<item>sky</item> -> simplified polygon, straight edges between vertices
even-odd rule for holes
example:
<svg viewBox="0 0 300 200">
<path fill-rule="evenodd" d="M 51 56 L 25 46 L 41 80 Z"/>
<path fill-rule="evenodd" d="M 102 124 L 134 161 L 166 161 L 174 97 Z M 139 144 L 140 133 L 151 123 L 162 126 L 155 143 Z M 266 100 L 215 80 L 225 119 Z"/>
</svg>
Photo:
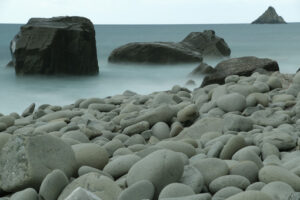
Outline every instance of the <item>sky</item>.
<svg viewBox="0 0 300 200">
<path fill-rule="evenodd" d="M 300 0 L 0 0 L 0 23 L 26 23 L 30 17 L 72 16 L 83 16 L 91 19 L 94 24 L 211 24 L 234 23 L 250 23 L 263 13 L 270 5 L 274 7 L 279 15 L 283 17 L 288 22 L 300 22 Z"/>
</svg>

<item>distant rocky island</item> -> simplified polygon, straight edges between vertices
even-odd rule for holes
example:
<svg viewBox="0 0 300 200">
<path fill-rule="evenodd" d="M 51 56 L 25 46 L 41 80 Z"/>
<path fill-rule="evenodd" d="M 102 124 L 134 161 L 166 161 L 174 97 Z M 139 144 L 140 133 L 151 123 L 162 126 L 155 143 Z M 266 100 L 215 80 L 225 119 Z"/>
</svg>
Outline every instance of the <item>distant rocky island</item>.
<svg viewBox="0 0 300 200">
<path fill-rule="evenodd" d="M 271 6 L 259 17 L 259 18 L 252 22 L 252 24 L 286 24 L 285 20 L 280 16 L 277 13 L 275 9 Z"/>
</svg>

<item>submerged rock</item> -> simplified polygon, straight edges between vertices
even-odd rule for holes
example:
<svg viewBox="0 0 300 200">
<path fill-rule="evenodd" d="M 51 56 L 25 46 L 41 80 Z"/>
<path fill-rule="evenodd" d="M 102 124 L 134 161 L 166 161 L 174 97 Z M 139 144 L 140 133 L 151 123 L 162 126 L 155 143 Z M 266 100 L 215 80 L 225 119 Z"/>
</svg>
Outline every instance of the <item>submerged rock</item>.
<svg viewBox="0 0 300 200">
<path fill-rule="evenodd" d="M 26 25 L 22 26 L 20 31 L 11 42 L 11 50 L 13 63 L 16 73 L 21 75 L 26 74 L 62 74 L 87 75 L 98 74 L 98 64 L 96 48 L 95 33 L 94 27 L 92 23 L 89 19 L 81 17 L 55 17 L 53 18 L 31 18 Z"/>
<path fill-rule="evenodd" d="M 188 35 L 183 41 L 177 43 L 173 42 L 145 42 L 129 43 L 122 46 L 114 50 L 113 51 L 108 58 L 109 62 L 118 62 L 141 63 L 147 63 L 164 64 L 177 63 L 202 62 L 202 55 L 209 56 L 214 56 L 218 57 L 223 56 L 230 56 L 231 51 L 224 39 L 216 36 L 214 30 L 207 30 L 203 32 L 193 32 Z"/>
<path fill-rule="evenodd" d="M 216 83 L 219 84 L 224 84 L 225 82 L 225 78 L 231 75 L 248 76 L 249 76 L 254 72 L 259 69 L 263 69 L 267 71 L 279 71 L 279 67 L 277 62 L 273 60 L 265 58 L 249 57 L 241 57 L 237 58 L 234 58 L 223 61 L 218 64 L 215 68 L 216 72 L 206 76 L 203 81 L 201 85 L 201 87 L 203 87 L 207 85 Z"/>
<path fill-rule="evenodd" d="M 259 18 L 252 22 L 252 24 L 286 24 L 286 23 L 282 17 L 278 15 L 275 9 L 271 6 L 259 17 Z"/>
</svg>

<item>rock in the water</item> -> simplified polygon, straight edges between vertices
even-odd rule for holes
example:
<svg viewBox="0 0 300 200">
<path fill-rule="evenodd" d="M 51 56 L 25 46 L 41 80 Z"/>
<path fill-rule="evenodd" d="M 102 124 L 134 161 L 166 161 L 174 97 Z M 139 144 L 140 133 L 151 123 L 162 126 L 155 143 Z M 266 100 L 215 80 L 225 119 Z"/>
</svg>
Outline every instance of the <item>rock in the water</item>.
<svg viewBox="0 0 300 200">
<path fill-rule="evenodd" d="M 76 179 L 66 186 L 60 195 L 58 199 L 59 200 L 63 200 L 67 198 L 71 193 L 79 187 L 80 187 L 93 193 L 97 196 L 102 200 L 117 200 L 118 197 L 122 190 L 116 183 L 109 178 L 96 173 L 88 173 Z"/>
<path fill-rule="evenodd" d="M 286 24 L 286 23 L 282 17 L 278 15 L 274 8 L 271 5 L 259 18 L 252 22 L 252 24 Z"/>
<path fill-rule="evenodd" d="M 213 67 L 203 62 L 195 68 L 189 75 L 192 76 L 200 76 L 213 73 L 216 71 Z"/>
<path fill-rule="evenodd" d="M 15 191 L 29 187 L 39 189 L 41 183 L 48 173 L 55 169 L 60 169 L 69 177 L 75 173 L 77 169 L 77 165 L 74 153 L 71 147 L 66 144 L 58 138 L 45 134 L 36 133 L 36 134 L 27 135 L 23 134 L 15 135 L 6 143 L 1 152 L 0 159 L 0 187 L 4 190 L 9 192 L 11 191 Z"/>
<path fill-rule="evenodd" d="M 11 50 L 13 59 L 13 63 L 17 74 L 62 74 L 85 75 L 98 74 L 98 65 L 96 48 L 95 33 L 94 27 L 92 23 L 89 19 L 81 17 L 56 17 L 52 18 L 31 18 L 26 25 L 22 26 L 20 31 L 11 42 Z"/>
<path fill-rule="evenodd" d="M 143 63 L 169 64 L 173 63 L 200 62 L 202 61 L 202 57 L 201 53 L 194 51 L 189 48 L 182 45 L 178 43 L 164 42 L 147 42 L 143 43 L 130 43 L 113 50 L 109 57 L 109 62 L 113 62 L 116 63 L 120 62 Z"/>
<path fill-rule="evenodd" d="M 150 181 L 146 180 L 141 180 L 132 185 L 121 192 L 118 198 L 118 200 L 136 200 L 147 199 L 152 200 L 152 199 L 154 195 L 154 191 L 155 189 L 153 185 Z"/>
<path fill-rule="evenodd" d="M 46 176 L 42 183 L 40 187 L 39 193 L 41 197 L 45 200 L 56 200 L 64 188 L 68 183 L 68 180 L 65 174 L 60 170 L 54 170 Z"/>
<path fill-rule="evenodd" d="M 203 87 L 207 85 L 216 83 L 220 84 L 224 84 L 225 82 L 225 78 L 230 75 L 249 76 L 256 70 L 259 69 L 263 69 L 269 71 L 279 71 L 279 67 L 277 62 L 273 60 L 265 58 L 264 59 L 255 57 L 242 57 L 238 58 L 234 58 L 223 61 L 218 64 L 215 68 L 216 72 L 206 76 L 203 81 L 201 85 L 201 87 Z"/>
<path fill-rule="evenodd" d="M 167 185 L 171 183 L 179 181 L 183 173 L 184 164 L 179 153 L 174 152 L 169 150 L 159 150 L 152 153 L 136 163 L 132 166 L 128 173 L 127 178 L 127 182 L 129 186 L 130 186 L 137 182 L 141 180 L 148 180 L 154 184 L 155 188 L 155 193 L 157 194 Z"/>
<path fill-rule="evenodd" d="M 149 42 L 129 43 L 118 48 L 114 50 L 110 55 L 108 59 L 111 62 L 125 62 L 166 64 L 170 63 L 201 62 L 202 60 L 202 55 L 217 56 L 229 56 L 231 52 L 230 49 L 224 39 L 219 37 L 215 35 L 215 32 L 211 30 L 209 30 L 202 32 L 195 32 L 191 33 L 182 41 L 178 43 L 170 42 Z"/>
<path fill-rule="evenodd" d="M 215 35 L 215 31 L 211 30 L 206 30 L 203 32 L 193 32 L 188 35 L 181 43 L 192 48 L 196 50 L 205 56 L 230 56 L 231 52 L 231 51 L 224 39 L 219 37 Z"/>
</svg>

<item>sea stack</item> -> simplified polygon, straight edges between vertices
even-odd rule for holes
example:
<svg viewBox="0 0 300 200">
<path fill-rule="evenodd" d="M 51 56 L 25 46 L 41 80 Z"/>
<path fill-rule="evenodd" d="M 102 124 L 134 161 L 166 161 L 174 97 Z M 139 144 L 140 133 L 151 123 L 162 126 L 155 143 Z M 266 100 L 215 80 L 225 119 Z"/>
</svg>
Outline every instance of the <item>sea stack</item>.
<svg viewBox="0 0 300 200">
<path fill-rule="evenodd" d="M 98 74 L 99 71 L 98 66 L 95 33 L 94 27 L 92 23 L 89 19 L 82 17 L 55 17 L 51 18 L 31 18 L 28 23 L 21 27 L 20 31 L 11 42 L 10 48 L 12 56 L 12 61 L 15 68 L 16 74 L 20 75 L 31 74 L 43 74 L 50 75 L 59 74 L 82 75 L 89 75 Z"/>
<path fill-rule="evenodd" d="M 286 24 L 286 23 L 282 17 L 278 15 L 275 9 L 271 6 L 259 17 L 259 18 L 252 22 L 252 24 Z"/>
</svg>

